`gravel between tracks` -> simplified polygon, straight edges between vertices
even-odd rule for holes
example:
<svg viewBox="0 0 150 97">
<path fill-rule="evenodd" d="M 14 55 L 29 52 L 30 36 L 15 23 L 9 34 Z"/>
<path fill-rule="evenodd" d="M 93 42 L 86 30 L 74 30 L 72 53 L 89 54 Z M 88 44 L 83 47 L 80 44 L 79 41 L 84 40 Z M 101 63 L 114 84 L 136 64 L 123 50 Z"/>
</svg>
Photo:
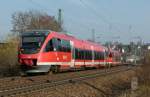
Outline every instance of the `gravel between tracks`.
<svg viewBox="0 0 150 97">
<path fill-rule="evenodd" d="M 45 89 L 39 91 L 35 91 L 29 94 L 26 94 L 18 95 L 18 97 L 109 97 L 116 97 L 122 92 L 119 90 L 123 89 L 127 89 L 130 88 L 129 84 L 131 79 L 135 74 L 136 73 L 132 70 L 128 70 L 130 71 L 121 72 L 110 75 L 103 76 L 99 77 L 84 81 L 85 82 L 70 83 L 63 85 L 51 88 Z M 112 93 L 117 93 L 113 95 Z M 117 85 L 117 89 L 116 87 Z M 15 97 L 17 97 L 16 95 Z"/>
<path fill-rule="evenodd" d="M 26 84 L 27 85 L 33 84 L 44 81 L 48 80 L 51 81 L 61 80 L 69 78 L 73 78 L 81 76 L 95 73 L 100 72 L 105 72 L 105 70 L 100 70 L 96 69 L 94 70 L 83 71 L 77 72 L 73 72 L 63 73 L 52 75 L 35 76 L 31 77 L 26 77 L 15 79 L 10 81 L 9 84 L 6 85 L 2 84 L 1 88 L 2 90 L 7 87 L 15 87 L 17 84 L 17 86 Z M 111 69 L 121 68 L 125 68 L 123 67 L 116 67 L 114 68 Z"/>
<path fill-rule="evenodd" d="M 86 75 L 95 73 L 100 72 L 105 72 L 105 69 L 94 69 L 92 70 L 80 71 L 72 72 L 68 72 L 55 74 L 43 75 L 36 76 L 22 77 L 13 77 L 2 79 L 0 81 L 0 91 L 5 89 L 14 87 L 18 86 L 29 85 L 40 83 L 47 81 L 52 81 L 63 80 L 69 78 L 73 78 Z M 117 69 L 115 68 L 117 67 L 114 67 L 110 69 Z M 121 67 L 118 67 L 117 68 L 119 68 Z M 123 68 L 122 66 L 121 69 L 122 68 Z"/>
</svg>

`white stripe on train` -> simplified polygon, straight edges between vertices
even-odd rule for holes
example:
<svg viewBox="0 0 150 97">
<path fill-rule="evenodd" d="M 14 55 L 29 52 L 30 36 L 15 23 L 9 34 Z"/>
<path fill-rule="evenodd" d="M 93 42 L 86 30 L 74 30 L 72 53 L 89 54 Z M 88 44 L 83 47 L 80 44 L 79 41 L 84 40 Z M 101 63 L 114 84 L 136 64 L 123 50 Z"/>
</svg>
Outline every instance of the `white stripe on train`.
<svg viewBox="0 0 150 97">
<path fill-rule="evenodd" d="M 118 64 L 118 62 L 38 62 L 37 65 L 63 65 L 61 64 L 66 65 L 74 65 L 72 64 L 79 65 L 84 65 L 82 64 L 89 65 L 97 65 L 102 64 L 100 65 L 111 64 L 116 64 L 114 63 Z"/>
</svg>

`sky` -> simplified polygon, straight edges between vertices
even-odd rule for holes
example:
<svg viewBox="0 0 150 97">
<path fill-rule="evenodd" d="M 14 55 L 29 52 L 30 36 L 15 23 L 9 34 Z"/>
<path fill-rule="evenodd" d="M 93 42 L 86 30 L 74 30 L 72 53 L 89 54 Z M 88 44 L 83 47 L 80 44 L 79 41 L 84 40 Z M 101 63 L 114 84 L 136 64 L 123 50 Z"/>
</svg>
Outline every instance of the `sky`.
<svg viewBox="0 0 150 97">
<path fill-rule="evenodd" d="M 11 17 L 14 12 L 23 11 L 33 10 L 37 10 L 45 12 L 52 16 L 56 16 L 57 18 L 58 13 L 58 9 L 61 8 L 62 9 L 63 25 L 65 29 L 73 35 L 81 39 L 91 39 L 92 37 L 92 29 L 94 29 L 95 33 L 95 39 L 97 42 L 101 42 L 103 43 L 107 41 L 117 41 L 125 43 L 129 43 L 131 41 L 137 41 L 141 39 L 145 42 L 150 42 L 149 34 L 150 28 L 150 0 L 1 0 L 0 3 L 0 39 L 4 40 L 7 35 L 12 32 L 11 31 L 12 27 L 12 22 L 11 24 L 12 19 Z"/>
</svg>

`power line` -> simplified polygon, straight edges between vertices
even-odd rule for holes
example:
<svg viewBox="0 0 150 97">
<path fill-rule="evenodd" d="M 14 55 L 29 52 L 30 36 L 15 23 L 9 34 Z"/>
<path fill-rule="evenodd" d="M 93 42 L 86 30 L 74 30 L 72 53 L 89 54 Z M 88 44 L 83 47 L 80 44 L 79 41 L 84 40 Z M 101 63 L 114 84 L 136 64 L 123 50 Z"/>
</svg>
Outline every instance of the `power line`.
<svg viewBox="0 0 150 97">
<path fill-rule="evenodd" d="M 88 5 L 82 0 L 79 1 L 86 7 L 86 8 L 91 10 L 92 14 L 93 12 L 98 18 L 99 16 L 101 20 L 106 23 L 110 24 L 110 22 L 105 19 L 102 15 L 97 13 L 92 7 Z"/>
<path fill-rule="evenodd" d="M 48 8 L 44 6 L 39 3 L 35 2 L 37 1 L 31 0 L 27 0 L 29 1 L 34 5 L 38 7 L 41 7 L 43 11 L 49 11 L 49 8 Z M 78 22 L 67 15 L 68 16 L 64 16 L 68 18 L 66 19 L 70 19 L 68 20 L 71 21 L 75 23 L 75 22 L 78 23 Z M 80 23 L 79 25 L 82 25 L 79 27 L 82 27 L 89 28 L 90 26 L 83 24 Z"/>
<path fill-rule="evenodd" d="M 33 0 L 28 0 L 29 2 L 38 7 L 42 8 L 42 10 L 46 12 L 47 11 L 48 11 L 50 10 L 46 7 L 37 2 L 36 2 Z"/>
<path fill-rule="evenodd" d="M 98 17 L 104 22 L 110 26 L 111 25 L 112 27 L 112 23 L 110 22 L 99 13 L 97 13 L 97 11 L 90 6 L 86 4 L 83 0 L 80 0 L 80 1 L 82 4 L 84 6 L 88 9 L 90 9 L 92 13 L 96 15 Z M 118 29 L 115 29 L 119 32 L 122 32 Z"/>
<path fill-rule="evenodd" d="M 80 0 L 80 1 L 85 8 L 86 6 L 86 8 L 91 10 L 92 14 L 93 13 L 102 20 L 102 21 L 110 26 L 111 25 L 112 27 L 112 23 L 110 22 L 106 19 L 105 20 L 105 16 L 104 18 L 100 13 L 96 13 L 98 12 L 90 6 L 86 4 L 83 0 Z M 44 6 L 39 3 L 38 3 L 33 0 L 27 0 L 29 1 L 34 5 L 39 7 L 42 8 L 43 11 L 49 11 L 49 8 L 48 8 Z M 85 24 L 81 24 L 80 22 L 80 24 L 85 26 Z M 69 19 L 72 21 L 73 21 L 73 19 Z M 117 29 L 119 32 L 121 31 Z"/>
<path fill-rule="evenodd" d="M 98 13 L 97 12 L 97 11 L 86 3 L 84 2 L 86 1 L 80 0 L 79 0 L 83 7 L 84 6 L 86 8 L 91 10 L 92 12 L 93 13 L 98 17 L 104 22 L 111 25 L 111 21 L 110 23 L 102 14 Z"/>
<path fill-rule="evenodd" d="M 33 0 L 27 0 L 29 1 L 34 5 L 43 9 L 44 10 L 50 11 L 49 10 L 48 8 L 44 6 L 39 3 L 38 3 Z M 96 17 L 101 17 L 102 20 L 106 23 L 108 23 L 108 21 L 98 14 L 97 13 L 94 9 L 91 8 L 89 8 L 93 10 L 92 11 L 98 16 Z M 80 0 L 81 2 L 81 4 L 82 2 L 84 6 L 88 8 L 89 7 L 91 7 L 86 4 L 81 0 Z M 109 24 L 110 24 L 110 23 L 109 22 Z"/>
</svg>

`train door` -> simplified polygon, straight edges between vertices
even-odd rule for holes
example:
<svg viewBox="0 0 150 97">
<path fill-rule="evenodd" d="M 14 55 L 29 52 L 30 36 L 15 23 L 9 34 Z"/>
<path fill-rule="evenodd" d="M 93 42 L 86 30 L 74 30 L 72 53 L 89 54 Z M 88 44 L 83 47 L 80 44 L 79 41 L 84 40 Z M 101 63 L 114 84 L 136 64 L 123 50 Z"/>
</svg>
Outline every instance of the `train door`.
<svg viewBox="0 0 150 97">
<path fill-rule="evenodd" d="M 75 64 L 75 53 L 74 42 L 72 41 L 70 41 L 71 49 L 71 62 L 70 67 L 73 68 L 74 68 Z"/>
</svg>

